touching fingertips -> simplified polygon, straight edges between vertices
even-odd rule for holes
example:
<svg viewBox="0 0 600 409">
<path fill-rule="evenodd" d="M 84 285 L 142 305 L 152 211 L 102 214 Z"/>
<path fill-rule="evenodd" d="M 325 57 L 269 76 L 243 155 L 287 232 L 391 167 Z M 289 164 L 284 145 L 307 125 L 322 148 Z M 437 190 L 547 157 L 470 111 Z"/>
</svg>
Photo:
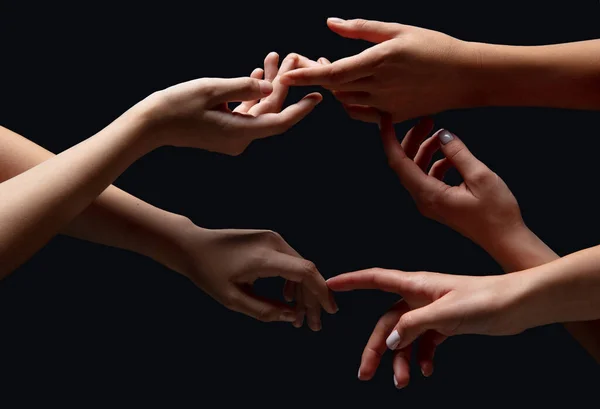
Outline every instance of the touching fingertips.
<svg viewBox="0 0 600 409">
<path fill-rule="evenodd" d="M 268 81 L 261 80 L 259 83 L 260 90 L 261 94 L 266 95 L 268 95 L 272 93 L 273 89 L 273 85 Z"/>
</svg>

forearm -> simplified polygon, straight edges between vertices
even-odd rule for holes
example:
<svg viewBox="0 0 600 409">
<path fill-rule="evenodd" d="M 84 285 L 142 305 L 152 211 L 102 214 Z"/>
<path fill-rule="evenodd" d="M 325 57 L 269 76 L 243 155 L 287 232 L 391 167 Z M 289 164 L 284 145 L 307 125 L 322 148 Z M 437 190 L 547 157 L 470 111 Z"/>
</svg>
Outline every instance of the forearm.
<svg viewBox="0 0 600 409">
<path fill-rule="evenodd" d="M 58 155 L 0 184 L 0 253 L 0 276 L 5 276 L 29 257 L 69 223 L 86 208 L 134 161 L 152 148 L 144 142 L 145 125 L 144 117 L 138 109 L 134 108 L 126 113 L 102 131 L 81 143 Z"/>
<path fill-rule="evenodd" d="M 476 43 L 468 43 L 469 47 L 475 55 L 469 76 L 472 82 L 469 88 L 473 90 L 473 106 L 537 106 L 576 109 L 600 109 L 600 40 L 593 40 L 571 43 L 542 46 L 511 46 Z"/>
<path fill-rule="evenodd" d="M 494 260 L 508 273 L 519 271 L 535 267 L 548 263 L 560 257 L 532 232 L 525 224 L 504 234 L 492 236 L 485 240 L 480 240 L 479 243 Z"/>
<path fill-rule="evenodd" d="M 519 284 L 521 309 L 530 327 L 559 322 L 566 322 L 587 321 L 600 319 L 600 246 L 575 253 L 535 268 L 511 274 L 507 277 Z"/>
<path fill-rule="evenodd" d="M 534 268 L 561 258 L 530 230 L 524 224 L 522 227 L 503 237 L 495 237 L 485 247 L 486 251 L 501 265 L 505 272 L 509 273 Z M 563 325 L 569 332 L 588 352 L 600 364 L 600 320 L 593 321 L 568 322 Z"/>
<path fill-rule="evenodd" d="M 172 237 L 180 227 L 188 222 L 184 217 L 161 210 L 113 186 L 109 187 L 59 232 L 76 238 L 136 252 L 165 263 L 178 251 L 176 242 Z M 0 126 L 0 140 L 2 147 L 0 151 L 0 183 L 16 176 L 55 156 L 54 154 L 17 134 Z"/>
</svg>

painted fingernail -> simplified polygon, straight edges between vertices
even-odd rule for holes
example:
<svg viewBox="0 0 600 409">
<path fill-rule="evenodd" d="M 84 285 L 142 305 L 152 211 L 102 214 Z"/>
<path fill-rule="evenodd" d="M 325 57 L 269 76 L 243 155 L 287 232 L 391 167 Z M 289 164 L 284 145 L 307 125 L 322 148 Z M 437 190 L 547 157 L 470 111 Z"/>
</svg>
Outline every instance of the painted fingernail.
<svg viewBox="0 0 600 409">
<path fill-rule="evenodd" d="M 328 17 L 328 21 L 335 24 L 344 24 L 345 22 L 346 21 L 340 18 L 334 17 L 330 17 L 329 19 Z"/>
<path fill-rule="evenodd" d="M 281 321 L 290 322 L 292 323 L 296 321 L 296 316 L 295 312 L 291 311 L 288 311 L 281 313 L 280 318 Z"/>
<path fill-rule="evenodd" d="M 445 145 L 452 141 L 454 138 L 453 134 L 450 132 L 444 129 L 438 134 L 438 137 L 443 146 L 444 145 Z"/>
<path fill-rule="evenodd" d="M 271 83 L 263 80 L 259 82 L 260 91 L 263 95 L 267 95 L 271 93 L 273 91 L 273 87 Z"/>
<path fill-rule="evenodd" d="M 394 330 L 389 336 L 386 341 L 386 344 L 389 349 L 394 350 L 397 348 L 400 343 L 401 340 L 400 335 L 397 330 Z"/>
</svg>

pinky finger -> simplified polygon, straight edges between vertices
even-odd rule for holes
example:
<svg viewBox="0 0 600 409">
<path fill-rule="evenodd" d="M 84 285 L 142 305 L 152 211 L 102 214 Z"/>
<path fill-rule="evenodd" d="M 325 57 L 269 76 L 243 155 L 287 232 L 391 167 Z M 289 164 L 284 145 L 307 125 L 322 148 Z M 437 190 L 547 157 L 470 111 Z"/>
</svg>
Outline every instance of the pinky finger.
<svg viewBox="0 0 600 409">
<path fill-rule="evenodd" d="M 435 162 L 432 166 L 429 172 L 429 175 L 443 182 L 443 180 L 447 172 L 452 168 L 452 164 L 446 157 Z"/>
<path fill-rule="evenodd" d="M 248 112 L 250 108 L 251 108 L 259 102 L 258 100 L 254 100 L 252 101 L 245 101 L 240 104 L 235 108 L 233 112 L 246 113 Z M 256 68 L 251 74 L 250 77 L 256 79 L 262 79 L 264 75 L 264 70 L 260 68 Z"/>
</svg>

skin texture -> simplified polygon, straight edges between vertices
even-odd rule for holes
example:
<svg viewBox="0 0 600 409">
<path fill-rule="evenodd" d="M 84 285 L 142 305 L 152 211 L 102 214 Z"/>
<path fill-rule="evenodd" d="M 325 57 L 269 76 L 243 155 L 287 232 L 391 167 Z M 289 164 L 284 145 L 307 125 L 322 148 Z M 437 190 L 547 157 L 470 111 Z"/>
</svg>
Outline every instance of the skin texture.
<svg viewBox="0 0 600 409">
<path fill-rule="evenodd" d="M 537 106 L 582 109 L 600 109 L 600 40 L 545 46 L 523 47 L 466 42 L 438 32 L 412 26 L 359 19 L 348 21 L 332 18 L 326 22 L 332 31 L 345 38 L 363 40 L 376 44 L 359 54 L 338 60 L 327 66 L 303 66 L 283 76 L 282 83 L 298 86 L 320 85 L 332 91 L 352 118 L 375 123 L 379 121 L 378 111 L 390 113 L 394 122 L 398 122 L 453 109 L 487 106 Z"/>
<path fill-rule="evenodd" d="M 560 258 L 525 225 L 517 201 L 501 178 L 471 154 L 457 136 L 442 130 L 428 137 L 434 125 L 429 118 L 424 119 L 408 132 L 401 143 L 397 141 L 390 115 L 383 115 L 381 131 L 383 144 L 390 165 L 413 198 L 422 214 L 449 226 L 471 239 L 488 251 L 506 272 L 527 270 Z M 447 337 L 461 331 L 503 335 L 520 332 L 527 325 L 506 323 L 515 310 L 521 311 L 520 300 L 526 299 L 519 281 L 512 282 L 493 277 L 488 280 L 481 280 L 477 277 L 460 277 L 429 273 L 408 273 L 374 269 L 337 277 L 328 281 L 331 289 L 344 291 L 355 288 L 376 288 L 401 294 L 403 299 L 394 305 L 378 322 L 364 350 L 359 371 L 359 380 L 370 380 L 374 375 L 382 356 L 388 348 L 386 344 L 395 328 L 400 328 L 401 340 L 414 337 L 404 333 L 406 325 L 412 325 L 412 310 L 441 315 L 432 330 L 420 327 L 418 363 L 424 376 L 432 376 L 435 350 Z M 597 361 L 600 357 L 600 321 L 568 322 L 565 326 Z M 404 388 L 410 382 L 410 360 L 413 343 L 402 341 L 403 347 L 393 350 L 394 382 L 397 388 Z M 445 172 L 455 167 L 464 180 L 458 187 L 443 183 Z M 439 149 L 446 157 L 431 164 L 432 157 Z M 437 303 L 435 309 L 423 311 L 418 310 L 433 302 Z M 416 319 L 425 320 L 434 318 L 420 315 Z M 496 309 L 506 314 L 495 316 Z"/>
<path fill-rule="evenodd" d="M 261 81 L 258 69 L 251 78 L 194 80 L 157 92 L 139 103 L 97 134 L 57 156 L 4 128 L 0 128 L 0 195 L 3 205 L 0 211 L 0 276 L 6 276 L 55 235 L 59 233 L 140 253 L 156 260 L 186 276 L 226 307 L 264 321 L 299 322 L 297 310 L 278 301 L 259 298 L 251 292 L 252 283 L 258 278 L 281 276 L 297 284 L 312 302 L 332 313 L 338 309 L 324 280 L 314 265 L 301 257 L 277 234 L 271 231 L 209 230 L 196 226 L 187 218 L 158 209 L 109 184 L 139 157 L 163 145 L 188 146 L 234 155 L 241 153 L 253 140 L 283 132 L 307 115 L 321 99 L 320 94 L 313 94 L 281 111 L 288 90 L 272 82 L 278 72 L 277 55 L 269 55 L 264 70 L 274 77 Z M 233 101 L 247 101 L 232 112 L 226 104 Z M 281 66 L 292 67 L 297 58 L 293 57 Z"/>
</svg>

